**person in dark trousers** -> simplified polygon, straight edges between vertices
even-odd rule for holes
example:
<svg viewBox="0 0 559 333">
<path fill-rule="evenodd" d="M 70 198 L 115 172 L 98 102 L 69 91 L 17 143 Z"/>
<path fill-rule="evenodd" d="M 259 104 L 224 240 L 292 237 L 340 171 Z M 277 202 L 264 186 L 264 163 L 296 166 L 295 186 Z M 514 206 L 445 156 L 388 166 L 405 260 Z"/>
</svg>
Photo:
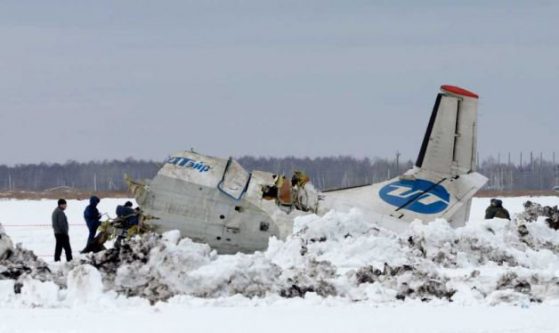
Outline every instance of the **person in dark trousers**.
<svg viewBox="0 0 559 333">
<path fill-rule="evenodd" d="M 510 215 L 507 209 L 505 209 L 502 205 L 502 201 L 498 199 L 493 198 L 492 200 L 491 198 L 490 206 L 486 209 L 485 218 L 486 219 L 500 218 L 505 219 L 511 220 Z"/>
<path fill-rule="evenodd" d="M 90 199 L 90 204 L 85 208 L 84 213 L 84 218 L 86 223 L 89 230 L 89 234 L 87 243 L 90 243 L 95 237 L 97 230 L 101 223 L 100 221 L 101 215 L 97 207 L 100 201 L 100 199 L 96 196 L 92 196 Z"/>
<path fill-rule="evenodd" d="M 57 208 L 53 211 L 52 216 L 52 225 L 56 241 L 54 257 L 54 262 L 60 261 L 62 249 L 64 249 L 67 261 L 72 261 L 72 252 L 68 233 L 69 227 L 66 215 L 64 211 L 68 205 L 64 199 L 59 199 Z"/>
</svg>

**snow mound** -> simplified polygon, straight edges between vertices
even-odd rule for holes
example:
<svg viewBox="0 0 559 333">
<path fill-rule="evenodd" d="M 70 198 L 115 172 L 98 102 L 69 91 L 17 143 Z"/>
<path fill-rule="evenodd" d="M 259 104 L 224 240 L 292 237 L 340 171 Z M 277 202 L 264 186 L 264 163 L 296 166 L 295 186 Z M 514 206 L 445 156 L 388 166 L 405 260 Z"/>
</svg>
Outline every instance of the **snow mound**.
<svg viewBox="0 0 559 333">
<path fill-rule="evenodd" d="M 395 302 L 405 300 L 434 301 L 451 301 L 465 304 L 480 303 L 490 304 L 555 301 L 559 296 L 559 232 L 549 228 L 544 217 L 529 223 L 521 220 L 511 222 L 501 219 L 470 221 L 465 227 L 454 229 L 442 219 L 428 224 L 415 221 L 406 233 L 398 235 L 383 229 L 363 217 L 358 210 L 346 213 L 332 211 L 322 217 L 312 215 L 296 218 L 295 233 L 285 241 L 271 239 L 268 251 L 251 254 L 218 255 L 206 245 L 195 243 L 188 239 L 178 240 L 176 232 L 163 235 L 148 234 L 132 239 L 120 249 L 111 249 L 88 257 L 85 262 L 100 270 L 105 290 L 113 290 L 122 295 L 143 297 L 153 303 L 167 300 L 177 295 L 214 299 L 238 295 L 249 298 L 276 297 L 285 298 L 318 296 L 364 302 Z"/>
<path fill-rule="evenodd" d="M 40 259 L 32 252 L 23 248 L 18 244 L 14 247 L 10 238 L 5 232 L 0 223 L 0 280 L 13 280 L 14 292 L 19 294 L 23 282 L 32 279 L 36 279 L 42 282 L 54 280 L 54 277 L 46 263 Z"/>
<path fill-rule="evenodd" d="M 218 304 L 245 302 L 252 304 L 283 302 L 289 298 L 298 298 L 318 304 L 342 303 L 451 302 L 464 305 L 479 304 L 494 305 L 504 303 L 524 306 L 529 303 L 548 302 L 555 305 L 559 300 L 559 233 L 548 221 L 554 210 L 531 204 L 512 221 L 498 219 L 470 221 L 465 227 L 454 229 L 444 219 L 425 224 L 415 220 L 404 234 L 396 234 L 383 229 L 356 210 L 345 212 L 332 211 L 321 217 L 312 215 L 296 218 L 293 234 L 284 241 L 272 238 L 267 251 L 251 254 L 219 255 L 207 245 L 180 238 L 177 230 L 160 235 L 148 233 L 127 241 L 118 249 L 114 248 L 95 254 L 90 254 L 77 261 L 60 266 L 53 272 L 31 252 L 14 245 L 5 233 L 0 233 L 0 294 L 3 304 L 13 303 L 25 306 L 74 306 L 84 304 L 139 304 L 145 302 L 214 302 Z"/>
<path fill-rule="evenodd" d="M 103 293 L 103 284 L 101 275 L 97 269 L 89 265 L 80 265 L 71 270 L 68 275 L 67 282 L 67 289 L 66 301 L 73 304 L 83 304 L 97 301 Z"/>
<path fill-rule="evenodd" d="M 557 206 L 542 206 L 541 204 L 530 201 L 526 201 L 523 205 L 524 207 L 524 211 L 517 215 L 515 219 L 527 222 L 532 222 L 536 221 L 540 217 L 544 217 L 546 222 L 550 228 L 557 230 L 559 229 L 559 210 Z"/>
</svg>

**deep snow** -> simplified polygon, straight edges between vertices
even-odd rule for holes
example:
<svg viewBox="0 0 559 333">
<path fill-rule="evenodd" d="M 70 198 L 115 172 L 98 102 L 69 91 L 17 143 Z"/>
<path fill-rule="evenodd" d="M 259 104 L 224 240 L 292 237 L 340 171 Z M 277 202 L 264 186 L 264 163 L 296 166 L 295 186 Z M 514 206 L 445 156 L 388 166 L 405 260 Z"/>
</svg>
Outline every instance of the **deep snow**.
<svg viewBox="0 0 559 333">
<path fill-rule="evenodd" d="M 55 333 L 64 332 L 191 332 L 270 333 L 303 332 L 338 333 L 342 332 L 361 333 L 379 332 L 386 333 L 401 333 L 405 332 L 432 333 L 452 332 L 457 333 L 495 332 L 500 333 L 546 333 L 557 332 L 557 307 L 543 305 L 530 307 L 529 309 L 511 306 L 491 307 L 487 306 L 469 307 L 449 305 L 439 306 L 420 304 L 404 304 L 397 306 L 374 306 L 363 304 L 325 305 L 298 300 L 286 304 L 262 306 L 245 305 L 241 303 L 235 306 L 184 304 L 162 304 L 152 307 L 121 307 L 117 308 L 109 306 L 87 307 L 79 307 L 71 309 L 1 309 L 0 314 L 0 332 L 20 333 L 35 332 Z"/>
<path fill-rule="evenodd" d="M 369 331 L 373 327 L 386 331 L 557 331 L 551 315 L 559 304 L 559 232 L 548 228 L 543 218 L 531 223 L 497 220 L 483 221 L 483 212 L 490 199 L 474 199 L 470 221 L 464 228 L 452 229 L 443 220 L 425 225 L 415 221 L 404 235 L 396 235 L 366 221 L 359 211 L 331 212 L 322 217 L 311 215 L 295 219 L 295 234 L 285 241 L 271 240 L 268 251 L 252 254 L 218 255 L 205 245 L 178 239 L 177 233 L 171 232 L 161 237 L 149 235 L 136 239 L 118 253 L 112 251 L 83 257 L 71 264 L 51 264 L 52 280 L 27 277 L 19 280 L 22 293 L 14 294 L 15 280 L 0 280 L 0 330 L 33 331 L 41 328 L 45 331 L 66 313 L 75 317 L 64 326 L 67 330 L 78 329 L 80 321 L 96 321 L 86 310 L 102 308 L 102 315 L 111 318 L 112 328 L 120 327 L 119 313 L 141 331 L 149 331 L 148 320 L 163 321 L 165 327 L 179 329 L 182 323 L 198 330 L 259 331 L 311 330 L 330 331 Z M 0 221 L 12 239 L 41 254 L 49 262 L 54 241 L 48 222 L 55 201 L 8 201 L 0 201 Z M 68 213 L 71 224 L 71 239 L 76 253 L 87 234 L 80 215 L 87 202 L 70 201 Z M 523 210 L 522 203 L 529 198 L 503 198 L 504 204 L 514 216 Z M 2 316 L 17 317 L 30 313 L 40 319 L 18 325 Z M 110 212 L 122 199 L 102 200 L 101 212 Z M 530 200 L 546 205 L 559 205 L 558 197 L 539 197 Z M 94 325 L 86 328 L 97 332 L 101 327 Z"/>
</svg>

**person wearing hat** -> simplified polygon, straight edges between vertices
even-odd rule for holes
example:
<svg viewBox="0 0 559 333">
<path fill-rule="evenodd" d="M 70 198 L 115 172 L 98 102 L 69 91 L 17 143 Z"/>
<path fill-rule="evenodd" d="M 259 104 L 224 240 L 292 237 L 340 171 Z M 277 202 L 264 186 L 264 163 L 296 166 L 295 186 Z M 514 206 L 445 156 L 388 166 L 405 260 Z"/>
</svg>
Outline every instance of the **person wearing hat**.
<svg viewBox="0 0 559 333">
<path fill-rule="evenodd" d="M 65 211 L 67 204 L 65 199 L 59 199 L 56 207 L 52 214 L 52 225 L 56 242 L 55 248 L 54 259 L 55 262 L 60 261 L 60 257 L 63 249 L 64 249 L 67 261 L 71 261 L 73 259 L 72 254 L 68 232 L 69 231 L 69 227 Z"/>
<path fill-rule="evenodd" d="M 490 206 L 486 209 L 485 218 L 486 219 L 500 218 L 505 219 L 511 220 L 510 215 L 507 209 L 505 209 L 502 205 L 502 201 L 498 199 L 494 198 L 490 200 Z"/>
</svg>

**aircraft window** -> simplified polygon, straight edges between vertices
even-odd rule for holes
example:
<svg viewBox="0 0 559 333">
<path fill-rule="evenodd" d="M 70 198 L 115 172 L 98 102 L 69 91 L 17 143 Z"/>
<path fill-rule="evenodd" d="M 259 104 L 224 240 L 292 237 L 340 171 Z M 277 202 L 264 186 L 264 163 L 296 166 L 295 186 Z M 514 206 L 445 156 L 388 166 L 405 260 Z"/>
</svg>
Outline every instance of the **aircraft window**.
<svg viewBox="0 0 559 333">
<path fill-rule="evenodd" d="M 224 193 L 236 200 L 238 200 L 242 197 L 246 190 L 251 177 L 251 174 L 246 171 L 238 162 L 230 158 L 226 167 L 221 181 L 218 185 L 218 188 Z"/>
<path fill-rule="evenodd" d="M 265 232 L 269 230 L 269 223 L 267 222 L 261 222 L 260 225 L 260 231 L 261 231 Z"/>
</svg>

